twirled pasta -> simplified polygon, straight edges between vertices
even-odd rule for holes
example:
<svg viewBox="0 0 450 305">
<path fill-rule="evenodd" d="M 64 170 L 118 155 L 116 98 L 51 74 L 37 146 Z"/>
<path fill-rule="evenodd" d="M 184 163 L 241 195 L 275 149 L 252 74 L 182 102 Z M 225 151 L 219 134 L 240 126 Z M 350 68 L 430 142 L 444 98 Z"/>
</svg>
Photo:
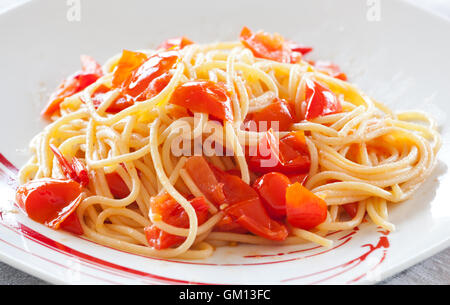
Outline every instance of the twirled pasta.
<svg viewBox="0 0 450 305">
<path fill-rule="evenodd" d="M 254 244 L 298 244 L 308 240 L 328 247 L 332 242 L 324 237 L 328 231 L 352 229 L 360 224 L 366 215 L 377 225 L 391 231 L 396 228 L 388 220 L 387 203 L 406 201 L 432 172 L 440 145 L 440 137 L 436 125 L 427 115 L 420 112 L 394 113 L 385 106 L 373 100 L 351 84 L 320 72 L 304 60 L 294 63 L 283 63 L 255 57 L 250 50 L 238 42 L 201 45 L 192 43 L 179 51 L 181 60 L 177 64 L 170 82 L 159 94 L 114 114 L 105 112 L 119 92 L 117 88 L 100 106 L 95 107 L 91 97 L 94 91 L 102 85 L 111 87 L 112 75 L 121 55 L 110 58 L 103 67 L 104 76 L 82 91 L 64 100 L 60 106 L 60 115 L 31 141 L 32 158 L 20 171 L 20 183 L 45 177 L 64 178 L 49 146 L 54 143 L 66 158 L 77 156 L 86 164 L 91 177 L 84 199 L 76 210 L 86 237 L 96 242 L 126 251 L 150 256 L 201 259 L 212 255 L 214 245 L 224 241 Z M 325 199 L 328 206 L 328 218 L 314 230 L 308 231 L 291 227 L 290 235 L 284 242 L 274 242 L 255 235 L 212 231 L 225 214 L 208 201 L 211 217 L 199 226 L 196 214 L 185 195 L 204 196 L 184 168 L 186 156 L 173 156 L 171 145 L 180 135 L 189 140 L 211 136 L 211 127 L 222 129 L 213 135 L 219 143 L 229 143 L 234 156 L 209 156 L 208 161 L 223 170 L 239 169 L 243 182 L 250 183 L 251 176 L 243 150 L 244 146 L 257 144 L 264 133 L 244 130 L 241 126 L 247 116 L 265 107 L 272 97 L 281 97 L 293 101 L 297 117 L 301 116 L 305 92 L 305 79 L 313 79 L 324 83 L 338 96 L 343 108 L 342 112 L 295 123 L 291 130 L 304 130 L 311 161 L 306 188 Z M 226 84 L 230 90 L 233 107 L 234 120 L 219 126 L 204 113 L 197 113 L 198 121 L 191 117 L 171 118 L 169 99 L 179 84 L 196 79 L 205 79 Z M 189 216 L 189 228 L 178 228 L 152 216 L 149 199 L 165 191 L 177 201 Z M 186 237 L 185 241 L 176 248 L 157 250 L 148 246 L 143 229 L 151 224 L 168 233 Z M 130 189 L 129 195 L 122 199 L 114 199 L 105 176 L 116 171 Z M 340 215 L 342 204 L 358 202 L 357 212 L 353 219 L 343 219 Z M 150 56 L 160 51 L 148 50 L 143 52 Z M 180 133 L 180 126 L 187 126 L 185 134 Z M 278 138 L 287 132 L 274 132 Z"/>
</svg>

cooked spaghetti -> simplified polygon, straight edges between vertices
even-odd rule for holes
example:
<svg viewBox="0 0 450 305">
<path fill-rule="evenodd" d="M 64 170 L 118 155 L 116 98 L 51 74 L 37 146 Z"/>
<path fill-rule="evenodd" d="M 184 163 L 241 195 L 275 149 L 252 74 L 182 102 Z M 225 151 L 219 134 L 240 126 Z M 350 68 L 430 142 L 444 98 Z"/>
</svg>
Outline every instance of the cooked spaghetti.
<svg viewBox="0 0 450 305">
<path fill-rule="evenodd" d="M 52 96 L 42 115 L 53 121 L 31 141 L 32 158 L 20 171 L 20 186 L 17 192 L 17 203 L 31 218 L 52 228 L 83 235 L 95 242 L 129 252 L 155 257 L 201 259 L 211 256 L 215 247 L 232 243 L 277 245 L 313 242 L 329 248 L 333 242 L 325 237 L 329 231 L 354 229 L 367 217 L 376 225 L 392 232 L 395 228 L 388 218 L 388 203 L 398 203 L 410 198 L 432 171 L 440 145 L 440 137 L 435 123 L 424 112 L 407 112 L 395 113 L 351 84 L 337 66 L 328 62 L 306 61 L 305 56 L 311 49 L 286 40 L 278 34 L 254 33 L 244 27 L 238 42 L 196 44 L 184 37 L 167 41 L 155 50 L 124 51 L 100 66 L 90 57 L 82 56 L 83 70 L 66 79 Z"/>
</svg>

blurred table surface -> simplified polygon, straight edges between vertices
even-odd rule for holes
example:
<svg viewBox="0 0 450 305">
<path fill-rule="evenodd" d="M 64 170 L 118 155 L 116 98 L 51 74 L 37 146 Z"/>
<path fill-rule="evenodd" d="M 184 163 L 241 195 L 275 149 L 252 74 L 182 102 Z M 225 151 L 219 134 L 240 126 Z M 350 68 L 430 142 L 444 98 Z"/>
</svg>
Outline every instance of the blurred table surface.
<svg viewBox="0 0 450 305">
<path fill-rule="evenodd" d="M 443 284 L 450 284 L 450 248 L 449 248 L 418 264 L 392 277 L 387 279 L 380 283 L 384 285 L 413 284 L 432 284 L 436 285 Z M 10 266 L 0 262 L 0 285 L 38 285 L 47 284 L 46 282 L 18 270 Z M 450 0 L 404 0 L 433 12 L 443 17 L 450 19 Z M 28 1 L 30 0 L 0 0 L 0 13 Z"/>
</svg>

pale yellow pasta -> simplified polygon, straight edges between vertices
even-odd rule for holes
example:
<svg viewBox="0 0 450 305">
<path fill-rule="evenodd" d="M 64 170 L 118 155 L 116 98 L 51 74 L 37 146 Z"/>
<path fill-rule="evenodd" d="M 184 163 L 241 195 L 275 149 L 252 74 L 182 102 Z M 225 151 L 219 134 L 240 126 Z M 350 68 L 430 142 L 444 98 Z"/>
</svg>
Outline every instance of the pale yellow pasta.
<svg viewBox="0 0 450 305">
<path fill-rule="evenodd" d="M 20 183 L 45 177 L 64 178 L 49 146 L 54 143 L 69 160 L 75 155 L 88 167 L 91 183 L 86 187 L 84 199 L 78 208 L 77 213 L 86 237 L 102 244 L 126 251 L 150 256 L 201 259 L 211 256 L 214 250 L 213 246 L 222 242 L 277 245 L 313 242 L 328 248 L 333 242 L 324 236 L 331 230 L 347 230 L 358 227 L 366 216 L 378 226 L 391 231 L 396 228 L 388 219 L 388 204 L 406 201 L 432 172 L 440 146 L 440 136 L 435 123 L 429 116 L 420 112 L 395 113 L 382 104 L 365 95 L 355 86 L 317 71 L 305 61 L 293 64 L 283 63 L 257 58 L 239 42 L 187 46 L 179 52 L 181 58 L 172 72 L 172 78 L 162 92 L 148 100 L 140 102 L 114 115 L 106 111 L 120 91 L 115 89 L 110 97 L 96 107 L 90 95 L 101 85 L 111 86 L 113 73 L 121 55 L 110 58 L 103 67 L 105 75 L 81 92 L 65 99 L 53 121 L 31 141 L 30 146 L 33 156 L 19 173 Z M 291 234 L 284 242 L 274 242 L 252 234 L 240 234 L 214 231 L 214 227 L 224 216 L 223 210 L 207 200 L 210 218 L 199 226 L 195 211 L 185 196 L 205 197 L 184 167 L 186 156 L 174 154 L 173 147 L 179 139 L 189 142 L 189 147 L 193 149 L 196 140 L 204 145 L 208 138 L 224 145 L 232 152 L 231 156 L 208 155 L 207 160 L 222 170 L 238 169 L 244 182 L 250 184 L 254 173 L 249 170 L 244 152 L 246 146 L 256 145 L 265 133 L 242 130 L 242 124 L 248 115 L 267 107 L 276 96 L 292 101 L 298 121 L 290 129 L 304 131 L 312 163 L 305 187 L 325 199 L 329 209 L 327 220 L 311 231 L 290 227 Z M 227 83 L 233 107 L 234 121 L 218 124 L 206 114 L 199 113 L 194 117 L 177 118 L 171 115 L 170 97 L 179 84 L 194 79 L 207 79 Z M 302 119 L 305 109 L 305 79 L 317 80 L 330 88 L 340 99 L 344 111 L 307 121 Z M 166 192 L 178 202 L 189 217 L 189 228 L 179 228 L 164 222 L 159 215 L 151 213 L 150 198 Z M 168 233 L 184 237 L 184 242 L 175 248 L 160 250 L 149 247 L 144 230 L 151 224 Z M 131 192 L 126 198 L 114 199 L 104 175 L 117 171 Z M 342 205 L 354 202 L 358 204 L 357 214 L 351 219 L 344 215 Z M 161 51 L 143 50 L 149 56 Z M 275 132 L 278 139 L 288 132 Z"/>
</svg>

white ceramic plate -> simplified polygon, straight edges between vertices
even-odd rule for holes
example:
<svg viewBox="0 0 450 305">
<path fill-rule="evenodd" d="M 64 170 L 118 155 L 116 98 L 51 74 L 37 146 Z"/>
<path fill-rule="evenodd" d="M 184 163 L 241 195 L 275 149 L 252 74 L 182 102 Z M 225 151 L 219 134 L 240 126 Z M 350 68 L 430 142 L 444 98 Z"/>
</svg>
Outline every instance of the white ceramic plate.
<svg viewBox="0 0 450 305">
<path fill-rule="evenodd" d="M 447 116 L 450 112 L 450 91 L 447 86 L 450 76 L 450 42 L 448 38 L 450 23 L 399 1 L 273 1 L 254 0 L 250 1 L 115 1 L 109 0 L 81 1 L 81 20 L 70 22 L 66 17 L 72 12 L 65 1 L 43 1 L 30 2 L 0 16 L 0 88 L 1 96 L 0 128 L 2 136 L 0 178 L 0 256 L 3 261 L 50 282 L 59 283 L 204 283 L 225 284 L 374 283 L 434 254 L 450 245 L 450 208 L 449 199 L 450 130 Z M 255 29 L 279 32 L 296 41 L 316 47 L 312 58 L 328 59 L 340 64 L 351 80 L 377 99 L 396 109 L 422 109 L 432 114 L 439 122 L 444 141 L 436 170 L 412 199 L 391 208 L 391 218 L 398 230 L 388 235 L 368 222 L 353 232 L 339 232 L 329 236 L 335 240 L 335 246 L 328 250 L 311 244 L 278 248 L 245 246 L 218 249 L 212 258 L 202 261 L 178 261 L 155 259 L 124 253 L 60 232 L 53 231 L 28 219 L 13 207 L 16 168 L 22 165 L 28 157 L 27 142 L 45 125 L 38 116 L 50 92 L 65 76 L 79 68 L 79 54 L 88 54 L 102 61 L 126 48 L 135 49 L 152 47 L 169 37 L 185 35 L 199 42 L 236 39 L 243 24 Z"/>
</svg>

